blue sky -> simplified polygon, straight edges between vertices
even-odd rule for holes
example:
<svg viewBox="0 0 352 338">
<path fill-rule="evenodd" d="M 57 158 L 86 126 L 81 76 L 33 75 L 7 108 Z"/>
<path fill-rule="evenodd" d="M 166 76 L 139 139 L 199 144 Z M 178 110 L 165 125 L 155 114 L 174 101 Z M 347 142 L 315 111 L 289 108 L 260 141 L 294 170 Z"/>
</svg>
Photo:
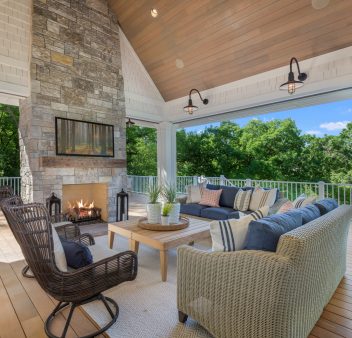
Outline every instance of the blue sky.
<svg viewBox="0 0 352 338">
<path fill-rule="evenodd" d="M 338 135 L 348 122 L 352 121 L 352 100 L 347 100 L 330 103 L 285 111 L 253 116 L 246 118 L 232 120 L 241 126 L 245 125 L 254 118 L 264 121 L 268 121 L 274 119 L 280 119 L 291 118 L 296 121 L 297 126 L 303 133 L 317 135 L 315 136 L 334 135 Z M 200 132 L 211 125 L 215 126 L 220 124 L 218 123 L 213 123 L 200 126 L 185 128 L 185 130 L 189 132 L 191 131 Z"/>
</svg>

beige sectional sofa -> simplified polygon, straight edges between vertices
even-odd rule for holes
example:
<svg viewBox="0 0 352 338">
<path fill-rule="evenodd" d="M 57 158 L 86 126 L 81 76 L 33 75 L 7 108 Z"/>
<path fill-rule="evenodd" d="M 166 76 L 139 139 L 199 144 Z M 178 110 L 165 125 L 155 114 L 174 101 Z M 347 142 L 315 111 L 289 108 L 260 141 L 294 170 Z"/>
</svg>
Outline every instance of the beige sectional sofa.
<svg viewBox="0 0 352 338">
<path fill-rule="evenodd" d="M 276 252 L 253 251 L 247 250 L 232 252 L 203 252 L 191 247 L 182 247 L 178 249 L 177 300 L 181 322 L 188 315 L 197 321 L 216 337 L 223 338 L 299 338 L 307 337 L 322 313 L 324 307 L 329 301 L 344 274 L 346 266 L 346 251 L 347 239 L 352 213 L 352 206 L 341 206 L 336 209 L 280 237 Z"/>
</svg>

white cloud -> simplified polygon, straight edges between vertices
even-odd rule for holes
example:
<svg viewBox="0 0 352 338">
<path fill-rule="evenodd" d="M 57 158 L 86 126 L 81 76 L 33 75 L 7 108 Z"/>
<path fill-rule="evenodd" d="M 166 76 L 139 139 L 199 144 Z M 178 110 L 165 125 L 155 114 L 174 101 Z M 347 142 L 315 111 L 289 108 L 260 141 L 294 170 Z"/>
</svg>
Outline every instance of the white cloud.
<svg viewBox="0 0 352 338">
<path fill-rule="evenodd" d="M 304 132 L 306 133 L 304 134 L 313 135 L 317 135 L 315 136 L 319 135 L 322 135 L 322 132 L 318 130 L 309 130 Z"/>
<path fill-rule="evenodd" d="M 325 129 L 330 131 L 339 130 L 345 129 L 347 125 L 350 121 L 338 121 L 336 122 L 332 122 L 324 123 L 320 125 L 320 128 Z"/>
</svg>

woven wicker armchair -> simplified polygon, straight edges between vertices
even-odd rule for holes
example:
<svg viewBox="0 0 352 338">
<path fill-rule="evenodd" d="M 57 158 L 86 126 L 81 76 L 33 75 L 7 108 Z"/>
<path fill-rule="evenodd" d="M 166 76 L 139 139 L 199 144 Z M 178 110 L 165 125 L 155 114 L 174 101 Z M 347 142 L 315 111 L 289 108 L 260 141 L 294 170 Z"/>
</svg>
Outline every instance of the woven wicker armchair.
<svg viewBox="0 0 352 338">
<path fill-rule="evenodd" d="M 306 338 L 309 334 L 340 282 L 346 270 L 346 255 L 347 239 L 352 213 L 352 206 L 340 206 L 340 207 L 300 227 L 281 236 L 276 252 L 245 250 L 233 252 L 205 252 L 186 246 L 178 248 L 177 273 L 177 299 L 180 322 L 186 322 L 188 314 L 216 337 L 227 338 L 239 337 L 260 338 Z"/>
<path fill-rule="evenodd" d="M 14 194 L 13 190 L 11 186 L 1 186 L 0 189 L 0 202 L 5 199 L 10 197 L 14 196 Z"/>
<path fill-rule="evenodd" d="M 76 307 L 96 300 L 102 301 L 111 317 L 111 321 L 104 327 L 85 337 L 93 337 L 102 333 L 115 323 L 119 312 L 117 303 L 112 299 L 104 296 L 102 292 L 123 282 L 134 280 L 137 273 L 137 255 L 130 251 L 120 253 L 71 272 L 63 272 L 58 269 L 55 262 L 52 232 L 52 228 L 48 211 L 43 205 L 34 203 L 18 206 L 6 203 L 2 206 L 5 215 L 16 238 L 19 243 L 30 268 L 41 287 L 50 295 L 60 302 L 45 321 L 45 332 L 50 337 L 57 337 L 51 332 L 50 325 L 56 314 L 70 305 L 70 311 L 61 337 L 65 337 L 74 311 Z"/>
</svg>

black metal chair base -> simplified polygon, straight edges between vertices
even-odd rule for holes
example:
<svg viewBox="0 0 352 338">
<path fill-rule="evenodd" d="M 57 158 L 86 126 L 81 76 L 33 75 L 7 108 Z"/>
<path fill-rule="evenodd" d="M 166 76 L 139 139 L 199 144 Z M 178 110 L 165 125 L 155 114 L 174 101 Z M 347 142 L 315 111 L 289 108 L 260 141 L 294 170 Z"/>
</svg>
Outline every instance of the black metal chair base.
<svg viewBox="0 0 352 338">
<path fill-rule="evenodd" d="M 21 272 L 24 277 L 29 278 L 35 278 L 30 269 L 28 265 L 26 265 L 22 270 Z"/>
<path fill-rule="evenodd" d="M 102 301 L 105 306 L 111 317 L 111 321 L 102 328 L 88 335 L 81 337 L 82 338 L 92 338 L 103 333 L 115 323 L 118 317 L 119 313 L 119 308 L 117 304 L 112 298 L 106 297 L 101 294 L 96 296 L 79 303 L 59 302 L 53 311 L 46 320 L 44 325 L 45 331 L 48 337 L 53 338 L 62 338 L 66 337 L 66 334 L 72 318 L 73 313 L 76 307 L 89 303 L 93 301 L 98 300 Z M 70 306 L 70 311 L 68 316 L 61 336 L 60 337 L 53 334 L 50 330 L 50 325 L 56 315 L 62 310 L 68 306 Z M 114 306 L 114 312 L 111 308 L 108 303 Z"/>
</svg>

